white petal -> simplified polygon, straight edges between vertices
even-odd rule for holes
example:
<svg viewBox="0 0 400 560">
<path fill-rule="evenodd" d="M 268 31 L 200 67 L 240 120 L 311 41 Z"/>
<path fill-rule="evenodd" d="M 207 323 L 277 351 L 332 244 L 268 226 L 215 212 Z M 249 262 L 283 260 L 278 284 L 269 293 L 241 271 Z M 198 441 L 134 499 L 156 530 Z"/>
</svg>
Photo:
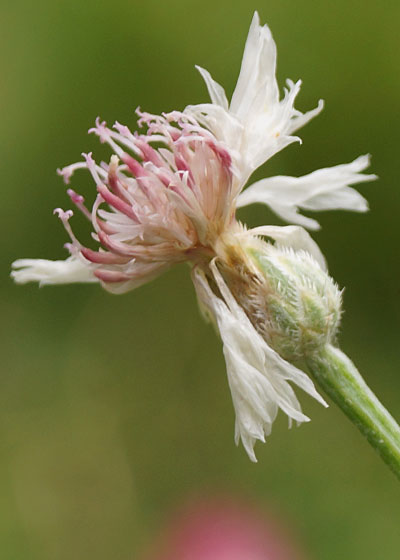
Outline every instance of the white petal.
<svg viewBox="0 0 400 560">
<path fill-rule="evenodd" d="M 324 271 L 327 271 L 327 265 L 324 257 L 316 242 L 311 237 L 306 230 L 298 226 L 285 226 L 281 227 L 277 226 L 261 226 L 249 230 L 248 233 L 270 237 L 276 241 L 279 246 L 285 247 L 289 247 L 296 251 L 301 250 L 308 252 L 318 263 Z"/>
<path fill-rule="evenodd" d="M 357 212 L 366 212 L 369 208 L 368 203 L 364 197 L 354 189 L 346 186 L 333 191 L 329 191 L 324 193 L 321 193 L 309 199 L 301 205 L 303 208 L 311 210 L 348 209 Z"/>
<path fill-rule="evenodd" d="M 199 301 L 216 323 L 222 339 L 228 379 L 236 416 L 235 441 L 241 440 L 251 460 L 255 462 L 254 445 L 257 439 L 263 441 L 270 432 L 277 412 L 280 407 L 290 418 L 302 423 L 309 420 L 301 411 L 301 407 L 293 390 L 287 380 L 295 383 L 323 404 L 326 404 L 316 391 L 312 381 L 302 372 L 284 360 L 272 349 L 267 344 L 253 326 L 244 311 L 237 303 L 218 271 L 216 265 L 212 262 L 211 269 L 218 287 L 224 299 L 220 298 L 213 293 L 203 272 L 195 267 L 193 271 L 193 279 Z"/>
<path fill-rule="evenodd" d="M 227 111 L 228 109 L 228 101 L 223 87 L 215 81 L 213 79 L 208 71 L 199 66 L 196 66 L 197 70 L 199 71 L 205 82 L 211 99 L 212 103 L 220 106 Z"/>
<path fill-rule="evenodd" d="M 246 129 L 246 139 L 243 159 L 246 161 L 248 172 L 246 180 L 252 172 L 280 151 L 295 142 L 301 142 L 300 138 L 294 136 L 286 135 L 282 133 L 284 126 L 281 121 L 279 112 L 276 112 L 272 115 L 266 115 L 261 117 Z"/>
<path fill-rule="evenodd" d="M 22 284 L 32 282 L 39 282 L 39 285 L 77 283 L 85 283 L 100 282 L 94 275 L 88 262 L 87 265 L 82 259 L 75 256 L 71 256 L 65 260 L 54 261 L 42 259 L 20 259 L 13 262 L 11 276 L 17 284 Z"/>
<path fill-rule="evenodd" d="M 294 117 L 293 115 L 287 130 L 287 134 L 291 134 L 299 129 L 305 125 L 322 111 L 324 107 L 324 100 L 320 99 L 317 106 L 313 109 L 303 114 L 299 111 Z"/>
<path fill-rule="evenodd" d="M 319 226 L 317 222 L 298 214 L 298 209 L 303 208 L 313 210 L 342 209 L 362 212 L 368 209 L 367 203 L 363 197 L 347 185 L 375 180 L 376 175 L 364 175 L 360 173 L 369 165 L 369 156 L 361 156 L 349 164 L 344 164 L 318 170 L 301 177 L 276 176 L 258 181 L 241 193 L 237 201 L 237 206 L 241 207 L 256 202 L 267 204 L 277 214 L 285 220 L 303 225 L 311 229 L 315 229 Z"/>
<path fill-rule="evenodd" d="M 239 151 L 244 130 L 242 123 L 234 116 L 220 106 L 215 104 L 200 104 L 198 105 L 191 105 L 185 108 L 185 112 L 191 115 L 201 124 L 209 129 L 219 141 L 224 142 L 230 151 L 237 152 L 237 157 L 240 157 Z"/>
<path fill-rule="evenodd" d="M 260 26 L 258 13 L 255 11 L 250 27 L 244 51 L 239 78 L 231 100 L 230 111 L 240 119 L 245 121 L 251 116 L 256 115 L 274 106 L 279 101 L 279 92 L 275 76 L 276 66 L 276 46 L 271 33 L 267 25 Z"/>
<path fill-rule="evenodd" d="M 276 46 L 268 26 L 260 26 L 258 14 L 255 12 L 246 42 L 239 77 L 228 109 L 224 89 L 213 80 L 207 71 L 199 68 L 208 88 L 213 104 L 190 106 L 184 110 L 194 116 L 231 150 L 239 175 L 239 180 L 242 188 L 253 171 L 276 153 L 295 141 L 300 141 L 298 137 L 291 136 L 293 132 L 302 126 L 321 111 L 323 107 L 322 100 L 317 108 L 304 114 L 294 108 L 294 102 L 302 81 L 294 83 L 288 79 L 283 100 L 279 100 L 279 90 L 276 78 Z"/>
</svg>

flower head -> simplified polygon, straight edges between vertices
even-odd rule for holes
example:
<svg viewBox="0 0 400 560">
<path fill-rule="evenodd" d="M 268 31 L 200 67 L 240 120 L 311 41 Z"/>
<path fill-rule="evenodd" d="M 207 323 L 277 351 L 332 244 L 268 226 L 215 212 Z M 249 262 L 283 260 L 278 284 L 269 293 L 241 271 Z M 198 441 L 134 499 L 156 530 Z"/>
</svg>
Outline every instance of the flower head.
<svg viewBox="0 0 400 560">
<path fill-rule="evenodd" d="M 107 290 L 116 293 L 126 292 L 154 278 L 175 263 L 185 261 L 192 266 L 192 277 L 201 308 L 216 325 L 222 338 L 229 382 L 236 414 L 236 441 L 241 440 L 250 458 L 255 461 L 254 443 L 268 435 L 279 408 L 298 423 L 307 421 L 290 383 L 297 385 L 324 404 L 307 375 L 292 364 L 335 336 L 340 318 L 340 292 L 327 274 L 324 257 L 307 232 L 299 226 L 265 226 L 248 230 L 236 218 L 236 208 L 255 202 L 265 203 L 281 217 L 295 224 L 316 228 L 317 222 L 299 214 L 299 208 L 315 210 L 338 208 L 365 211 L 367 202 L 349 185 L 376 178 L 359 173 L 368 165 L 368 156 L 363 156 L 348 164 L 320 170 L 300 178 L 279 176 L 258 181 L 243 191 L 251 172 L 280 150 L 300 138 L 291 135 L 322 109 L 322 101 L 315 110 L 303 114 L 293 108 L 301 84 L 290 82 L 281 101 L 275 77 L 276 48 L 268 27 L 261 27 L 256 13 L 250 28 L 237 85 L 229 105 L 222 87 L 213 80 L 207 71 L 199 69 L 208 87 L 212 103 L 187 107 L 183 113 L 175 111 L 157 116 L 137 110 L 142 133 L 134 132 L 117 122 L 111 129 L 98 118 L 92 131 L 114 151 L 109 162 L 96 163 L 91 154 L 83 154 L 83 161 L 58 170 L 68 184 L 76 170 L 87 169 L 97 188 L 93 204 L 88 208 L 83 197 L 70 188 L 66 191 L 74 205 L 91 223 L 98 250 L 93 250 L 76 238 L 70 226 L 71 210 L 55 209 L 70 237 L 67 247 L 71 255 L 64 261 L 22 259 L 14 262 L 12 275 L 17 283 L 37 281 L 41 284 L 76 282 L 98 282 Z"/>
</svg>

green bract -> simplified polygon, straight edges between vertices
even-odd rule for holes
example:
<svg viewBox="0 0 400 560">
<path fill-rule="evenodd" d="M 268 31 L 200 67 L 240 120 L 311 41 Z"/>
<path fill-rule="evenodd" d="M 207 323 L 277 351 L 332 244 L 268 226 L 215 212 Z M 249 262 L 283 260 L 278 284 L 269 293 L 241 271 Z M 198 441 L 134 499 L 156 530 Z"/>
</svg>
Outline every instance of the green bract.
<svg viewBox="0 0 400 560">
<path fill-rule="evenodd" d="M 295 361 L 311 355 L 328 343 L 333 342 L 338 329 L 341 313 L 341 293 L 333 280 L 319 265 L 309 253 L 266 244 L 265 252 L 250 248 L 248 254 L 264 277 L 264 281 L 259 285 L 258 304 L 263 306 L 262 312 L 265 320 L 265 326 L 258 325 L 267 341 L 282 357 L 289 361 Z"/>
</svg>

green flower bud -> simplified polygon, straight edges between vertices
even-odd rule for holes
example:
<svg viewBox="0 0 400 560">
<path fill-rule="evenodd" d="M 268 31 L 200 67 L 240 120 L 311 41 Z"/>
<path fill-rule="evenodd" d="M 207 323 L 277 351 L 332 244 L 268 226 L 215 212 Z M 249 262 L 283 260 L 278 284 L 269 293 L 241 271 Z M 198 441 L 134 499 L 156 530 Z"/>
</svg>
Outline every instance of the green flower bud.
<svg viewBox="0 0 400 560">
<path fill-rule="evenodd" d="M 334 342 L 340 321 L 341 311 L 341 292 L 332 278 L 323 270 L 318 262 L 307 252 L 258 241 L 235 250 L 236 261 L 233 268 L 223 265 L 222 272 L 236 299 L 243 308 L 254 326 L 270 346 L 287 361 L 294 362 L 307 358 L 317 352 L 327 344 Z"/>
<path fill-rule="evenodd" d="M 264 334 L 274 349 L 286 359 L 291 361 L 309 356 L 327 344 L 333 342 L 339 326 L 341 311 L 341 293 L 332 278 L 324 271 L 309 253 L 268 245 L 268 251 L 260 252 L 252 250 L 248 253 L 264 276 L 265 280 L 260 287 L 260 298 L 266 314 L 266 322 Z"/>
</svg>

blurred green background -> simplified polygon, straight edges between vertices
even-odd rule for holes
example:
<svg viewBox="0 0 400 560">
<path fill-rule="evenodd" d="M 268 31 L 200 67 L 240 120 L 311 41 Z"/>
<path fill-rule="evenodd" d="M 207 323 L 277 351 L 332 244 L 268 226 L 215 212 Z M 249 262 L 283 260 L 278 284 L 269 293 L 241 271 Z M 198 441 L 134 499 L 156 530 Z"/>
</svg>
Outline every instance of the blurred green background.
<svg viewBox="0 0 400 560">
<path fill-rule="evenodd" d="M 149 285 L 121 297 L 112 296 L 93 286 L 38 287 L 34 284 L 16 288 L 8 277 L 10 262 L 20 257 L 64 258 L 66 234 L 51 210 L 71 205 L 55 169 L 80 159 L 81 151 L 105 152 L 87 132 L 98 113 L 111 124 L 116 120 L 134 127 L 136 105 L 153 113 L 207 100 L 207 92 L 193 64 L 203 65 L 231 93 L 237 77 L 242 51 L 253 10 L 258 8 L 263 22 L 269 23 L 278 45 L 280 84 L 287 77 L 304 80 L 297 107 L 306 111 L 324 97 L 327 108 L 301 132 L 303 146 L 293 145 L 267 163 L 257 176 L 306 173 L 318 168 L 346 162 L 365 152 L 373 155 L 371 171 L 381 176 L 379 182 L 362 185 L 372 211 L 364 215 L 335 212 L 319 215 L 323 229 L 314 236 L 327 256 L 333 277 L 346 289 L 341 344 L 394 415 L 400 417 L 399 273 L 400 215 L 399 162 L 400 95 L 399 48 L 400 5 L 398 1 L 344 0 L 315 2 L 311 0 L 261 0 L 256 3 L 221 1 L 45 0 L 0 1 L 1 116 L 2 238 L 0 441 L 0 558 L 16 560 L 126 560 L 136 558 L 160 527 L 172 507 L 190 493 L 220 489 L 238 494 L 276 511 L 298 530 L 312 559 L 399 559 L 400 485 L 344 416 L 332 405 L 327 411 L 303 395 L 299 396 L 312 423 L 288 432 L 285 418 L 280 416 L 266 445 L 257 445 L 258 464 L 254 465 L 233 443 L 234 418 L 219 339 L 200 317 L 186 266 L 178 267 Z M 252 225 L 280 222 L 262 206 L 242 211 L 241 218 Z M 80 173 L 72 184 L 90 200 L 93 190 L 90 180 Z M 78 234 L 85 231 L 77 217 L 74 226 Z"/>
</svg>

